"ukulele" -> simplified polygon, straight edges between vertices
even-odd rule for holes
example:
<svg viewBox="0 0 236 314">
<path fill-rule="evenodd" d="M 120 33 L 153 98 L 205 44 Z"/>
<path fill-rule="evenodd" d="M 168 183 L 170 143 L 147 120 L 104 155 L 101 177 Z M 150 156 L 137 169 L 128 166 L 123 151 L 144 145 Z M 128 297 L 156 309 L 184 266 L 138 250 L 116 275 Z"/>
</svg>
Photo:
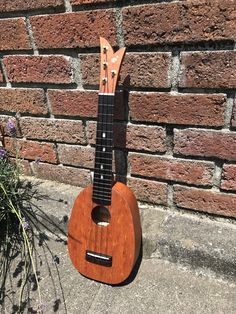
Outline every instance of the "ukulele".
<svg viewBox="0 0 236 314">
<path fill-rule="evenodd" d="M 94 280 L 109 284 L 117 284 L 126 280 L 129 276 L 134 266 L 140 252 L 141 236 L 141 228 L 139 211 L 136 199 L 133 193 L 127 186 L 120 182 L 113 182 L 112 166 L 113 132 L 113 117 L 115 93 L 120 68 L 125 52 L 125 48 L 122 48 L 115 53 L 110 45 L 104 38 L 100 38 L 101 52 L 100 79 L 98 103 L 98 112 L 95 157 L 95 163 L 93 183 L 80 192 L 75 201 L 69 222 L 68 231 L 68 245 L 69 255 L 73 264 L 78 271 L 83 275 Z"/>
</svg>

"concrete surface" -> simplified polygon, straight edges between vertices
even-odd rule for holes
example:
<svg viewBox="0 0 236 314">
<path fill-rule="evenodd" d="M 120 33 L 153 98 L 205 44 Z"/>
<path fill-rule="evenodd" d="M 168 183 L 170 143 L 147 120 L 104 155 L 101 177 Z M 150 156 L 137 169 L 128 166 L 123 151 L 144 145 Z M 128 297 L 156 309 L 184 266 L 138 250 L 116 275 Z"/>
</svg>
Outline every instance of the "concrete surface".
<svg viewBox="0 0 236 314">
<path fill-rule="evenodd" d="M 135 313 L 180 314 L 202 314 L 207 313 L 232 314 L 236 313 L 235 243 L 236 239 L 236 228 L 233 222 L 220 219 L 212 219 L 187 213 L 179 213 L 149 206 L 141 206 L 141 210 L 143 233 L 143 257 L 126 284 L 113 287 L 90 280 L 80 275 L 74 268 L 69 259 L 67 251 L 66 234 L 68 218 L 79 189 L 71 186 L 48 181 L 43 181 L 31 179 L 33 187 L 37 190 L 33 202 L 38 218 L 37 226 L 41 226 L 35 242 L 35 255 L 43 304 L 39 304 L 38 290 L 32 277 L 27 282 L 27 288 L 24 293 L 25 305 L 23 313 L 70 314 L 124 313 L 131 314 Z M 20 255 L 16 255 L 10 266 L 6 288 L 1 309 L 2 314 L 20 313 L 17 307 L 19 294 L 19 283 L 23 272 L 19 270 Z M 38 307 L 44 310 L 38 312 Z"/>
<path fill-rule="evenodd" d="M 230 221 L 226 219 L 215 219 L 200 215 L 177 212 L 147 205 L 140 205 L 140 210 L 142 222 L 143 240 L 143 258 L 155 258 L 168 260 L 172 262 L 177 262 L 186 265 L 191 265 L 192 268 L 201 268 L 214 272 L 218 275 L 229 279 L 236 280 L 236 222 Z M 34 204 L 41 212 L 43 223 L 48 230 L 53 233 L 63 232 L 67 234 L 67 224 L 74 201 L 80 190 L 79 188 L 50 181 L 42 181 L 34 179 L 30 179 L 33 185 L 38 190 L 38 196 L 34 200 Z"/>
<path fill-rule="evenodd" d="M 41 261 L 38 266 L 44 313 L 90 314 L 105 313 L 149 314 L 154 313 L 162 314 L 173 313 L 193 314 L 206 313 L 223 314 L 221 313 L 234 314 L 236 311 L 236 287 L 235 283 L 215 278 L 204 274 L 204 272 L 194 272 L 189 269 L 169 262 L 156 259 L 143 259 L 137 274 L 133 281 L 124 286 L 118 286 L 114 287 L 95 282 L 80 275 L 73 267 L 68 257 L 66 244 L 55 239 L 47 239 L 44 244 L 37 248 L 38 255 L 37 259 Z M 8 291 L 5 304 L 2 309 L 2 313 L 19 313 L 12 310 L 12 306 L 17 303 L 17 295 L 18 291 L 16 285 L 18 277 L 11 279 L 11 287 Z M 28 291 L 28 301 L 24 313 L 36 313 L 38 301 L 37 291 L 32 291 L 32 287 Z"/>
</svg>

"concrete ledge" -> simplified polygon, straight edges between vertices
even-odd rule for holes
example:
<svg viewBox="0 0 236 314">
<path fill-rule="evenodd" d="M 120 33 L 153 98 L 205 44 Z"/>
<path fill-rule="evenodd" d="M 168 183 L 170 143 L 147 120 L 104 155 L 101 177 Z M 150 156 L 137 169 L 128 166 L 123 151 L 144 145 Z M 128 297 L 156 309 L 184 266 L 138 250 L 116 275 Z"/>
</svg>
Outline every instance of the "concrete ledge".
<svg viewBox="0 0 236 314">
<path fill-rule="evenodd" d="M 231 280 L 236 280 L 236 250 L 235 246 L 236 240 L 236 224 L 221 220 L 211 219 L 193 214 L 185 214 L 148 206 L 140 206 L 143 232 L 143 258 L 148 259 L 152 258 L 168 260 L 174 262 L 189 265 L 193 268 L 213 271 L 217 274 Z M 41 213 L 41 218 L 45 229 L 51 233 L 56 233 L 60 232 L 66 236 L 67 230 L 67 224 L 74 201 L 80 190 L 78 187 L 58 183 L 50 181 L 43 181 L 30 178 L 25 178 L 31 181 L 32 185 L 38 192 L 33 202 Z"/>
</svg>

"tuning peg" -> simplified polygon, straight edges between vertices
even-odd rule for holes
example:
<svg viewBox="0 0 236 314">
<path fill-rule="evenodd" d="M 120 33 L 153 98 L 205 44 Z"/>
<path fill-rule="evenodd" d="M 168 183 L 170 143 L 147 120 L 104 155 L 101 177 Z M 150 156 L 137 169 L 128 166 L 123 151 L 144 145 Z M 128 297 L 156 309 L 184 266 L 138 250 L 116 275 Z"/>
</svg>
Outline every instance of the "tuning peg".
<svg viewBox="0 0 236 314">
<path fill-rule="evenodd" d="M 104 86 L 107 82 L 107 78 L 106 77 L 102 79 L 102 82 Z"/>
<path fill-rule="evenodd" d="M 103 62 L 103 69 L 106 69 L 108 65 L 108 63 L 107 62 Z"/>
<path fill-rule="evenodd" d="M 104 46 L 103 49 L 103 53 L 106 53 L 108 51 L 108 47 L 106 46 Z"/>
<path fill-rule="evenodd" d="M 111 74 L 113 78 L 115 76 L 117 72 L 114 70 L 113 71 L 112 69 Z"/>
</svg>

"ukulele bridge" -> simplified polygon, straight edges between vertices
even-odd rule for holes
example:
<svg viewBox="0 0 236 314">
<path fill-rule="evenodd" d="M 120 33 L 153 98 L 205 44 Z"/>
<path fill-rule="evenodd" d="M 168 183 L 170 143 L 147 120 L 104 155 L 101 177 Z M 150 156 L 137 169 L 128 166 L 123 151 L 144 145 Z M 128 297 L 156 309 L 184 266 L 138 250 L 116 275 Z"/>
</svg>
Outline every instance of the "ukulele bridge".
<svg viewBox="0 0 236 314">
<path fill-rule="evenodd" d="M 113 266 L 112 265 L 112 256 L 107 255 L 87 250 L 86 253 L 86 260 L 89 262 L 104 266 L 109 267 Z"/>
</svg>

